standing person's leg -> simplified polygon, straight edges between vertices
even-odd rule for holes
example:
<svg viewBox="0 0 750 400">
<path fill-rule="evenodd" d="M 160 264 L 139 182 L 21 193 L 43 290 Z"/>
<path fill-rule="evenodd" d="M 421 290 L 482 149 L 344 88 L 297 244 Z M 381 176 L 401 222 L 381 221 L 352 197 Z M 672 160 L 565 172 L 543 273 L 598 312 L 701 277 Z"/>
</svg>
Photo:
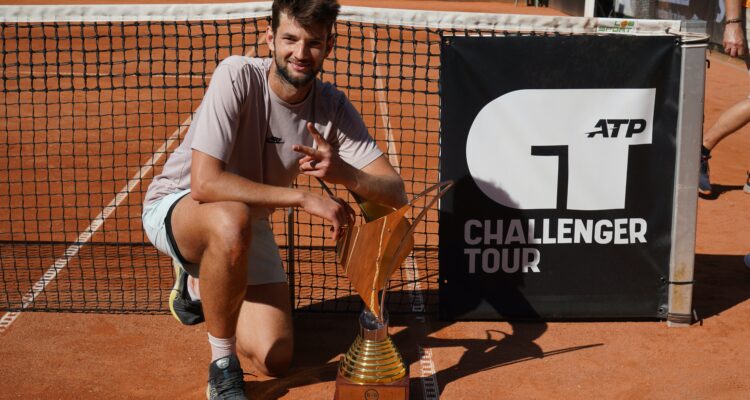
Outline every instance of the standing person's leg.
<svg viewBox="0 0 750 400">
<path fill-rule="evenodd" d="M 709 130 L 704 135 L 702 145 L 710 151 L 722 140 L 745 125 L 750 121 L 750 98 L 745 98 L 732 106 L 721 114 L 719 118 Z"/>
<path fill-rule="evenodd" d="M 740 129 L 750 121 L 750 96 L 747 98 L 741 100 L 722 113 L 718 119 L 703 136 L 701 155 L 700 172 L 698 190 L 700 194 L 709 195 L 712 193 L 712 187 L 710 181 L 709 161 L 711 157 L 710 151 L 725 138 Z M 750 11 L 745 9 L 745 36 L 747 35 L 748 29 L 748 24 L 750 24 Z M 744 55 L 744 61 L 750 74 L 750 54 L 746 51 Z M 747 85 L 747 79 L 743 84 Z M 747 39 L 745 48 L 747 49 Z"/>
<path fill-rule="evenodd" d="M 719 118 L 713 126 L 704 134 L 701 152 L 701 158 L 700 173 L 698 189 L 700 194 L 709 195 L 712 193 L 712 187 L 710 181 L 709 161 L 711 157 L 711 150 L 723 139 L 740 129 L 750 121 L 750 98 L 746 98 L 738 102 L 721 114 Z"/>
</svg>

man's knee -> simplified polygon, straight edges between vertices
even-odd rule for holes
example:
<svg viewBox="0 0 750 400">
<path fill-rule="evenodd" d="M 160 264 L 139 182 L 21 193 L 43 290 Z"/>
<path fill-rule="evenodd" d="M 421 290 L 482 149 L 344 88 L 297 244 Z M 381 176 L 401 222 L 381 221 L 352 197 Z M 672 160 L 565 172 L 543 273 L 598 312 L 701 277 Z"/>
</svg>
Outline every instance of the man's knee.
<svg viewBox="0 0 750 400">
<path fill-rule="evenodd" d="M 293 342 L 291 338 L 282 338 L 277 340 L 269 347 L 260 351 L 257 350 L 253 352 L 248 346 L 244 346 L 239 341 L 237 349 L 240 353 L 252 360 L 256 369 L 264 375 L 274 377 L 283 375 L 287 372 L 291 364 L 293 352 Z"/>
<path fill-rule="evenodd" d="M 219 251 L 234 259 L 238 259 L 244 256 L 250 244 L 252 228 L 252 220 L 249 207 L 245 204 L 233 202 L 228 202 L 218 205 L 212 210 L 211 221 L 212 226 L 209 235 L 209 247 L 212 247 L 214 251 Z"/>
</svg>

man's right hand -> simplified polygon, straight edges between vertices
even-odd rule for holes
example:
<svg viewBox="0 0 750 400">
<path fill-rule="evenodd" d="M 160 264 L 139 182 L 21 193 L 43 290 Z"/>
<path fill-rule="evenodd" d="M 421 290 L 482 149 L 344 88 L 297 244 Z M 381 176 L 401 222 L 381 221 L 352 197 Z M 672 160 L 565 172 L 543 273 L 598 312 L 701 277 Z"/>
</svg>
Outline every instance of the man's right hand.
<svg viewBox="0 0 750 400">
<path fill-rule="evenodd" d="M 336 240 L 344 234 L 345 229 L 352 225 L 355 217 L 355 212 L 348 203 L 337 197 L 325 195 L 320 195 L 306 192 L 303 201 L 301 205 L 304 210 L 309 213 L 323 218 L 332 224 L 330 230 L 332 239 Z"/>
<path fill-rule="evenodd" d="M 746 51 L 744 37 L 741 25 L 738 23 L 733 23 L 725 25 L 723 44 L 725 53 L 733 57 L 739 57 L 744 55 Z"/>
</svg>

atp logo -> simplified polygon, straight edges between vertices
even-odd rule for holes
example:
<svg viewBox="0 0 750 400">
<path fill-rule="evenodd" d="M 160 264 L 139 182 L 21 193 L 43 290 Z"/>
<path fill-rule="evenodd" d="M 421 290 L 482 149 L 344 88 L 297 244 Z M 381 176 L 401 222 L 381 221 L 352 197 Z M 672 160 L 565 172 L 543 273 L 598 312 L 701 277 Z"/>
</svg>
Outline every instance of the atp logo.
<svg viewBox="0 0 750 400">
<path fill-rule="evenodd" d="M 471 176 L 482 192 L 497 203 L 516 209 L 543 209 L 598 210 L 623 209 L 625 205 L 629 150 L 632 146 L 652 144 L 655 89 L 550 89 L 546 90 L 522 90 L 508 93 L 488 103 L 477 115 L 470 129 L 466 146 L 467 163 Z"/>
<path fill-rule="evenodd" d="M 600 119 L 595 126 L 601 129 L 600 130 L 587 133 L 588 137 L 592 138 L 597 135 L 601 135 L 605 138 L 610 137 L 615 138 L 619 136 L 620 128 L 623 124 L 627 124 L 627 132 L 625 133 L 625 137 L 630 138 L 632 135 L 642 133 L 646 127 L 646 120 L 640 119 L 629 120 L 625 119 L 612 119 L 608 120 L 604 119 Z"/>
</svg>

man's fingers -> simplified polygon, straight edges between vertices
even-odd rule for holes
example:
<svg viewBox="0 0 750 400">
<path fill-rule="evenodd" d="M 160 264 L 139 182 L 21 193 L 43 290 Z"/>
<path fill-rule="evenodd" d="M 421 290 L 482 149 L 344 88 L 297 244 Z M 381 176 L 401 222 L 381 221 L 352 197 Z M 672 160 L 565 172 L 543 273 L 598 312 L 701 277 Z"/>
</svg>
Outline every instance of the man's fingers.
<svg viewBox="0 0 750 400">
<path fill-rule="evenodd" d="M 310 147 L 298 144 L 292 147 L 294 150 L 305 155 L 299 162 L 300 168 L 303 170 L 313 170 L 318 163 L 322 161 L 326 156 L 326 152 L 329 146 L 325 140 L 315 127 L 313 123 L 308 122 L 306 126 L 317 145 L 317 149 Z"/>
<path fill-rule="evenodd" d="M 313 123 L 309 122 L 307 124 L 307 128 L 310 133 L 313 137 L 318 146 L 327 146 L 328 144 L 323 137 L 318 131 L 315 127 Z"/>
<path fill-rule="evenodd" d="M 731 56 L 732 57 L 737 57 L 740 53 L 741 47 L 736 45 L 735 43 L 725 43 L 724 46 L 725 53 Z"/>
<path fill-rule="evenodd" d="M 338 197 L 331 197 L 336 201 L 342 206 L 342 212 L 343 210 L 342 216 L 344 217 L 347 224 L 351 224 L 354 220 L 356 216 L 355 210 L 344 200 Z"/>
<path fill-rule="evenodd" d="M 730 56 L 735 57 L 738 55 L 739 51 L 739 50 L 738 46 L 734 43 L 730 43 L 728 47 L 728 54 L 729 52 Z"/>
<path fill-rule="evenodd" d="M 298 161 L 299 167 L 299 172 L 306 173 L 314 171 L 318 171 L 324 167 L 320 166 L 322 161 L 316 159 L 310 156 L 306 156 Z"/>
<path fill-rule="evenodd" d="M 313 158 L 317 155 L 317 150 L 316 150 L 311 147 L 306 146 L 297 144 L 299 145 L 293 145 L 293 150 L 299 153 L 306 154 L 304 155 L 309 156 Z"/>
<path fill-rule="evenodd" d="M 334 196 L 329 197 L 336 202 L 339 206 L 335 213 L 335 217 L 331 221 L 332 224 L 331 231 L 333 239 L 337 239 L 345 234 L 347 229 L 349 229 L 353 224 L 355 215 L 354 211 L 348 203 L 342 199 Z"/>
<path fill-rule="evenodd" d="M 344 216 L 339 215 L 338 217 L 343 221 L 343 223 L 333 221 L 331 229 L 333 239 L 336 240 L 346 234 L 347 228 L 348 230 L 351 224 Z"/>
<path fill-rule="evenodd" d="M 331 235 L 331 237 L 333 240 L 337 240 L 340 234 L 340 227 L 335 221 L 330 229 Z"/>
</svg>

